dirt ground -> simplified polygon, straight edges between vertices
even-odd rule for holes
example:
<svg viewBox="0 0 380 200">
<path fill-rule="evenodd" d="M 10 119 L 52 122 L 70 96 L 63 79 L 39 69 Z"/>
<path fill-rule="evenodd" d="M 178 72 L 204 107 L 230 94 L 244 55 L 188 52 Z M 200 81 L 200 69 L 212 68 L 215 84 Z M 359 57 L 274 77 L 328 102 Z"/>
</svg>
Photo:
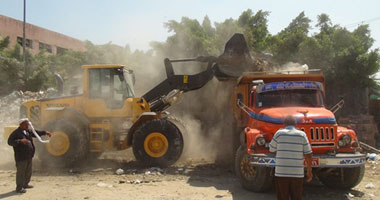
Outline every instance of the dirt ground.
<svg viewBox="0 0 380 200">
<path fill-rule="evenodd" d="M 231 168 L 227 166 L 222 166 L 200 160 L 200 161 L 189 160 L 168 169 L 152 168 L 144 169 L 131 159 L 116 159 L 115 155 L 103 155 L 101 159 L 94 161 L 88 161 L 81 166 L 70 169 L 55 169 L 44 166 L 39 162 L 38 158 L 34 159 L 34 171 L 31 184 L 36 187 L 23 194 L 14 193 L 15 185 L 15 169 L 13 161 L 2 162 L 0 166 L 0 199 L 37 199 L 41 200 L 64 199 L 70 200 L 85 199 L 95 200 L 112 199 L 161 199 L 166 200 L 173 199 L 229 199 L 240 200 L 251 199 L 260 200 L 275 199 L 274 190 L 264 193 L 255 193 L 244 190 L 240 185 Z M 351 199 L 380 199 L 380 173 L 379 164 L 373 161 L 367 163 L 365 176 L 362 182 L 356 187 L 348 191 L 326 188 L 317 181 L 305 185 L 304 194 L 304 199 L 324 199 L 328 200 Z M 118 168 L 123 169 L 123 173 L 118 175 L 116 172 Z M 6 152 L 1 152 L 4 159 Z"/>
</svg>

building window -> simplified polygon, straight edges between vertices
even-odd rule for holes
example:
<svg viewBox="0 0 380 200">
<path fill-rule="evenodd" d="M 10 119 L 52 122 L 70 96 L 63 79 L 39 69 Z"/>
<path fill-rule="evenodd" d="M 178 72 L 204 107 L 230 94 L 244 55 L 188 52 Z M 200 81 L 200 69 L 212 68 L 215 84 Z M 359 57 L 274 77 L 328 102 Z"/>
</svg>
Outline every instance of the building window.
<svg viewBox="0 0 380 200">
<path fill-rule="evenodd" d="M 33 41 L 29 39 L 25 39 L 25 46 L 29 48 L 33 49 Z M 17 43 L 22 46 L 23 44 L 23 37 L 17 37 Z"/>
<path fill-rule="evenodd" d="M 52 46 L 51 45 L 40 42 L 39 43 L 39 49 L 40 51 L 45 50 L 50 53 L 52 53 Z"/>
<path fill-rule="evenodd" d="M 60 54 L 58 55 L 62 54 L 68 50 L 66 48 L 58 47 L 57 45 L 57 54 Z"/>
</svg>

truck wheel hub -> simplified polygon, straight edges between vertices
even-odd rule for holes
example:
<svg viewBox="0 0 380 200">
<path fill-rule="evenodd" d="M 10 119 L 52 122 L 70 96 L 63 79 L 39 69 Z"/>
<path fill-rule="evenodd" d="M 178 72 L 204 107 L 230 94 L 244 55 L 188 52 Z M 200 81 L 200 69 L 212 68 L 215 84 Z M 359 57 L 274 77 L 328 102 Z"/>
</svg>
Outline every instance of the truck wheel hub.
<svg viewBox="0 0 380 200">
<path fill-rule="evenodd" d="M 47 151 L 52 155 L 56 156 L 60 156 L 66 153 L 68 150 L 70 146 L 70 142 L 69 138 L 66 133 L 65 133 L 61 131 L 57 131 L 53 133 L 48 144 L 46 144 Z"/>
<path fill-rule="evenodd" d="M 153 132 L 146 137 L 144 141 L 144 148 L 146 152 L 149 156 L 154 157 L 156 158 L 161 157 L 167 152 L 168 148 L 168 141 L 166 137 L 161 133 L 157 132 Z"/>
<path fill-rule="evenodd" d="M 247 179 L 251 179 L 253 178 L 255 174 L 255 170 L 253 166 L 250 164 L 250 160 L 246 157 L 242 159 L 240 166 L 240 170 L 243 176 Z"/>
</svg>

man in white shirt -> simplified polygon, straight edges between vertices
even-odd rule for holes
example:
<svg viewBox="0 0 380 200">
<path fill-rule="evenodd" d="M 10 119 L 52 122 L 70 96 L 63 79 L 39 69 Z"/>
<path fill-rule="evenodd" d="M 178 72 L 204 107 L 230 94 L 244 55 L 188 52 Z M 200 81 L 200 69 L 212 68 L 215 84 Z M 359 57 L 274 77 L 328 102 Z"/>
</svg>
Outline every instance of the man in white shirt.
<svg viewBox="0 0 380 200">
<path fill-rule="evenodd" d="M 269 145 L 271 152 L 276 152 L 275 180 L 275 184 L 277 199 L 281 200 L 283 199 L 289 200 L 289 196 L 293 200 L 298 200 L 302 199 L 304 171 L 304 160 L 306 160 L 307 170 L 307 182 L 312 181 L 312 173 L 311 160 L 312 150 L 305 132 L 296 129 L 295 126 L 297 122 L 295 117 L 290 115 L 285 117 L 284 122 L 286 127 L 277 131 Z"/>
</svg>

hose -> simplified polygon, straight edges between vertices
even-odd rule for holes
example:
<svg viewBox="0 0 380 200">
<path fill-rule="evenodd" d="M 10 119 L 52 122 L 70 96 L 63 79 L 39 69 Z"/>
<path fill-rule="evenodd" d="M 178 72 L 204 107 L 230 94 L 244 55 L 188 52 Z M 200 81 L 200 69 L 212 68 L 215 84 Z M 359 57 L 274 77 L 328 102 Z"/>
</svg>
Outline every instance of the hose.
<svg viewBox="0 0 380 200">
<path fill-rule="evenodd" d="M 39 142 L 46 144 L 49 143 L 49 140 L 42 140 L 42 138 L 38 135 L 33 126 L 31 122 L 29 120 L 29 123 L 30 129 Z"/>
</svg>

